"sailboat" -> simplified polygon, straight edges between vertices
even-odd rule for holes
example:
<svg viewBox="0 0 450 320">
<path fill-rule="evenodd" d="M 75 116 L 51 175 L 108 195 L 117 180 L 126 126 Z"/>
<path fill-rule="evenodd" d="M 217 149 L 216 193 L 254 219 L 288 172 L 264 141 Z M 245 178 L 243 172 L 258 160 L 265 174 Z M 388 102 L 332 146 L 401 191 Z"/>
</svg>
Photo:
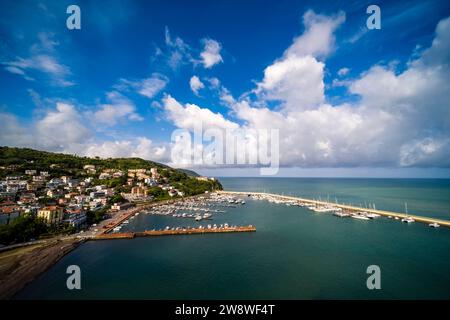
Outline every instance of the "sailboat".
<svg viewBox="0 0 450 320">
<path fill-rule="evenodd" d="M 407 223 L 411 223 L 416 221 L 413 218 L 409 217 L 408 216 L 407 204 L 405 201 L 405 218 L 404 218 L 400 221 Z"/>
</svg>

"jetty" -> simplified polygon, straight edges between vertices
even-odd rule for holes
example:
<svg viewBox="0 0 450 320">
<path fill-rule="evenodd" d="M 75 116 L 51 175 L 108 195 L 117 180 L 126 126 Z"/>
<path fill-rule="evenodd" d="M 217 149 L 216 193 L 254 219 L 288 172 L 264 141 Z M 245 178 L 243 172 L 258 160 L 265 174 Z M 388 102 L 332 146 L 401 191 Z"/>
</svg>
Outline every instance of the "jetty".
<svg viewBox="0 0 450 320">
<path fill-rule="evenodd" d="M 298 197 L 261 192 L 229 191 L 218 191 L 217 193 L 224 195 L 237 196 L 246 196 L 268 198 L 277 199 L 281 201 L 290 201 L 301 202 L 313 205 L 326 206 L 332 205 L 334 207 L 341 208 L 342 210 L 346 210 L 350 212 L 359 212 L 363 211 L 369 213 L 377 214 L 381 216 L 403 219 L 406 218 L 412 218 L 417 222 L 429 224 L 438 224 L 441 226 L 450 227 L 450 221 L 448 220 L 439 219 L 417 215 L 395 212 L 390 211 L 359 207 L 350 205 L 326 202 L 309 199 Z"/>
<path fill-rule="evenodd" d="M 148 230 L 141 232 L 112 233 L 103 233 L 91 238 L 93 240 L 101 240 L 124 239 L 132 239 L 136 237 L 164 236 L 169 235 L 183 235 L 200 234 L 223 233 L 250 232 L 255 232 L 257 227 L 250 225 L 248 226 L 239 226 L 215 228 L 185 228 L 175 229 L 153 230 Z"/>
</svg>

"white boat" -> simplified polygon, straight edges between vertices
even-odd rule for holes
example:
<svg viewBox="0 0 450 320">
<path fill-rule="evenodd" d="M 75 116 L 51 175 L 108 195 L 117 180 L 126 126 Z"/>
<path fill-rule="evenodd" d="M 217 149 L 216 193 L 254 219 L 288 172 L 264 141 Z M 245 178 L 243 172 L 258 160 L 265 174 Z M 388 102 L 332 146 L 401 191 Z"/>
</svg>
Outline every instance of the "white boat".
<svg viewBox="0 0 450 320">
<path fill-rule="evenodd" d="M 350 214 L 341 212 L 334 212 L 333 215 L 339 217 L 346 217 L 350 216 Z"/>
<path fill-rule="evenodd" d="M 371 213 L 367 213 L 366 216 L 371 219 L 377 218 L 381 216 L 379 214 Z"/>
<path fill-rule="evenodd" d="M 369 218 L 364 215 L 356 214 L 354 215 L 351 216 L 351 217 L 356 219 L 363 220 L 370 220 Z"/>
<path fill-rule="evenodd" d="M 313 211 L 321 213 L 331 212 L 335 212 L 336 211 L 335 208 L 331 207 L 317 207 L 313 209 Z"/>
<path fill-rule="evenodd" d="M 195 221 L 199 221 L 202 220 L 202 216 L 198 215 L 195 217 Z"/>
<path fill-rule="evenodd" d="M 410 224 L 408 223 L 412 223 L 416 221 L 412 218 L 408 216 L 408 213 L 407 204 L 405 201 L 405 218 L 401 219 L 401 221 Z"/>
<path fill-rule="evenodd" d="M 436 223 L 430 223 L 429 226 L 435 228 L 437 228 L 441 226 L 439 224 L 435 222 Z"/>
</svg>

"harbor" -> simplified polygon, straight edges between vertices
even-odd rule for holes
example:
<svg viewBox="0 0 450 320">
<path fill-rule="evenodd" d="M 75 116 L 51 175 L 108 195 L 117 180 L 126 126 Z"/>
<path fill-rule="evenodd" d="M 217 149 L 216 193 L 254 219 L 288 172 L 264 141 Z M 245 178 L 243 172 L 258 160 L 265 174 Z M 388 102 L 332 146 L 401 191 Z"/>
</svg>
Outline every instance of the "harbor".
<svg viewBox="0 0 450 320">
<path fill-rule="evenodd" d="M 331 212 L 319 212 L 324 208 L 306 202 L 314 211 L 296 201 L 274 197 L 247 196 L 255 191 L 313 199 L 335 202 L 335 194 L 340 204 L 352 204 L 364 210 L 364 201 L 374 203 L 377 209 L 403 213 L 404 203 L 408 204 L 410 214 L 429 215 L 446 220 L 448 204 L 447 192 L 424 192 L 424 184 L 428 191 L 433 189 L 423 181 L 402 180 L 398 181 L 336 180 L 252 179 L 224 179 L 224 190 L 245 191 L 241 194 L 223 193 L 202 194 L 194 200 L 187 197 L 143 209 L 117 232 L 111 230 L 110 234 L 135 233 L 176 228 L 218 226 L 227 223 L 231 226 L 255 226 L 257 232 L 216 233 L 168 235 L 174 231 L 163 231 L 168 236 L 136 236 L 115 241 L 89 240 L 66 256 L 50 270 L 21 292 L 16 299 L 27 299 L 36 297 L 68 299 L 163 299 L 174 299 L 188 295 L 194 299 L 226 298 L 232 295 L 237 298 L 324 299 L 343 298 L 361 299 L 420 298 L 448 298 L 450 261 L 447 257 L 450 246 L 447 227 L 433 228 L 419 222 L 406 223 L 382 216 L 368 220 L 362 220 L 349 216 L 341 218 Z M 73 292 L 60 285 L 67 280 L 66 267 L 75 263 L 83 269 L 96 274 L 92 277 L 86 276 L 83 290 Z M 375 293 L 367 289 L 364 276 L 367 266 L 372 264 L 380 265 L 385 280 L 383 290 Z M 209 208 L 212 217 L 198 221 L 188 215 L 205 214 Z M 450 190 L 450 182 L 433 181 L 439 190 Z M 123 277 L 124 269 L 129 277 Z M 343 214 L 352 212 L 342 209 Z M 183 213 L 186 217 L 175 216 Z M 112 283 L 110 279 L 120 279 Z M 374 185 L 380 188 L 369 188 Z"/>
<path fill-rule="evenodd" d="M 336 216 L 342 218 L 349 217 L 360 220 L 371 220 L 382 216 L 394 220 L 398 220 L 405 223 L 410 223 L 417 222 L 426 224 L 430 227 L 437 228 L 441 226 L 450 227 L 450 221 L 441 219 L 437 219 L 418 215 L 412 215 L 407 212 L 407 207 L 405 203 L 405 213 L 394 212 L 390 211 L 380 210 L 373 208 L 366 208 L 345 204 L 341 204 L 334 202 L 315 200 L 298 197 L 281 195 L 262 192 L 225 191 L 224 191 L 219 191 L 218 194 L 231 197 L 241 196 L 250 197 L 259 200 L 266 200 L 275 203 L 281 203 L 290 206 L 300 206 L 305 207 L 314 212 L 319 213 L 331 213 Z"/>
</svg>

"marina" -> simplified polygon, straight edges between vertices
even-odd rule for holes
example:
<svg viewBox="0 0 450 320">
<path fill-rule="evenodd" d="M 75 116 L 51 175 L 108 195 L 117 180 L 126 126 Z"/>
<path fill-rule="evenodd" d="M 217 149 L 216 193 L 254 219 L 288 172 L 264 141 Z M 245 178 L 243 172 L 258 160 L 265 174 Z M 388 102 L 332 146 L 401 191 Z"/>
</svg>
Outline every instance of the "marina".
<svg viewBox="0 0 450 320">
<path fill-rule="evenodd" d="M 305 207 L 314 212 L 319 213 L 333 213 L 333 215 L 343 218 L 344 217 L 351 217 L 360 220 L 369 220 L 377 218 L 381 216 L 396 220 L 409 224 L 417 221 L 428 225 L 428 226 L 436 228 L 441 226 L 450 227 L 450 221 L 448 220 L 438 219 L 416 215 L 412 215 L 408 214 L 406 202 L 405 205 L 405 213 L 402 213 L 380 210 L 373 208 L 363 208 L 350 205 L 307 199 L 299 197 L 287 196 L 275 194 L 256 192 L 230 191 L 220 191 L 219 194 L 229 196 L 245 196 L 260 200 L 266 200 L 273 203 L 284 204 L 288 206 L 298 206 Z"/>
<path fill-rule="evenodd" d="M 408 214 L 416 214 L 429 207 L 425 213 L 446 219 L 448 204 L 447 191 L 424 192 L 424 184 L 430 191 L 430 182 L 405 180 L 349 180 L 239 179 L 224 179 L 224 190 L 255 191 L 259 187 L 279 194 L 297 191 L 300 198 L 329 198 L 334 202 L 336 195 L 340 203 L 376 203 L 376 208 L 401 213 L 397 219 L 380 216 L 368 220 L 352 219 L 346 210 L 320 213 L 286 200 L 278 203 L 236 194 L 204 194 L 197 201 L 179 198 L 169 204 L 182 207 L 184 201 L 195 202 L 194 207 L 227 212 L 210 212 L 211 219 L 197 221 L 193 218 L 176 218 L 169 214 L 156 214 L 160 206 L 148 207 L 124 224 L 118 234 L 187 227 L 195 228 L 209 225 L 254 226 L 258 232 L 211 233 L 174 236 L 137 236 L 114 241 L 88 241 L 64 257 L 45 274 L 20 293 L 16 298 L 103 299 L 174 299 L 188 297 L 195 299 L 272 299 L 351 299 L 448 298 L 450 279 L 448 275 L 450 239 L 447 228 L 443 226 L 436 228 L 420 223 L 402 223 L 404 203 L 408 202 Z M 66 267 L 76 263 L 85 273 L 83 290 L 69 292 L 64 285 L 67 278 Z M 380 265 L 383 276 L 383 291 L 366 290 L 366 268 L 372 264 Z M 450 182 L 439 182 L 439 190 L 450 190 Z M 206 213 L 202 210 L 188 212 L 183 209 L 176 213 Z M 244 205 L 229 202 L 244 199 Z M 350 193 L 354 197 L 344 197 L 344 191 Z M 367 211 L 362 207 L 354 213 Z M 370 188 L 379 184 L 381 189 Z M 129 277 L 122 276 L 125 269 Z M 402 187 L 394 190 L 393 185 Z"/>
</svg>

